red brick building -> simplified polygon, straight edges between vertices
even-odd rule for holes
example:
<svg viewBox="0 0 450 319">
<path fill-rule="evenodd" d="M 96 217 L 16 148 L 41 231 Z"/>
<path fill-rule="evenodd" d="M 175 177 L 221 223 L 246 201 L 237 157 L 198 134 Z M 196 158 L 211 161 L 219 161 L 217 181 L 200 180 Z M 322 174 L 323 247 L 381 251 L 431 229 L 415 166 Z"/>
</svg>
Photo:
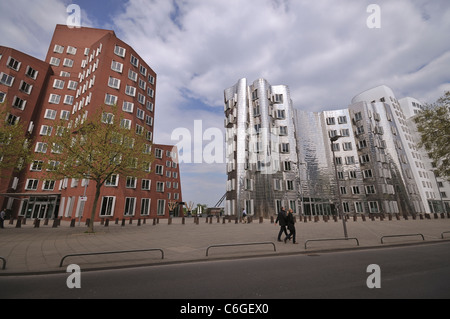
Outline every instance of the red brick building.
<svg viewBox="0 0 450 319">
<path fill-rule="evenodd" d="M 44 153 L 51 152 L 50 148 L 42 142 L 42 136 L 55 133 L 57 120 L 66 120 L 68 127 L 86 119 L 101 105 L 116 105 L 132 130 L 143 132 L 150 144 L 153 142 L 156 86 L 157 75 L 152 69 L 129 45 L 117 38 L 113 31 L 89 28 L 69 28 L 64 25 L 57 25 L 44 62 L 8 48 L 0 47 L 0 71 L 6 81 L 0 82 L 0 92 L 5 92 L 7 103 L 20 103 L 16 100 L 10 101 L 17 95 L 24 101 L 25 107 L 14 110 L 29 129 L 29 133 L 34 139 L 32 153 Z M 153 145 L 152 150 L 155 154 L 155 160 L 148 175 L 142 178 L 134 178 L 127 176 L 114 176 L 103 186 L 97 209 L 96 220 L 103 218 L 112 218 L 169 217 L 169 202 L 182 203 L 180 178 L 176 148 L 168 145 Z M 46 180 L 41 161 L 35 160 L 17 176 L 1 180 L 0 197 L 0 208 L 12 209 L 13 216 L 21 216 L 29 218 L 48 218 L 61 217 L 65 219 L 77 218 L 83 220 L 90 216 L 95 190 L 94 183 L 85 180 L 67 179 L 56 181 Z M 38 72 L 30 96 L 24 95 L 22 81 L 32 82 L 27 74 L 29 65 Z M 11 81 L 6 74 L 16 77 L 11 86 L 6 85 Z M 17 72 L 13 65 L 20 65 Z M 10 63 L 12 58 L 18 63 Z"/>
</svg>

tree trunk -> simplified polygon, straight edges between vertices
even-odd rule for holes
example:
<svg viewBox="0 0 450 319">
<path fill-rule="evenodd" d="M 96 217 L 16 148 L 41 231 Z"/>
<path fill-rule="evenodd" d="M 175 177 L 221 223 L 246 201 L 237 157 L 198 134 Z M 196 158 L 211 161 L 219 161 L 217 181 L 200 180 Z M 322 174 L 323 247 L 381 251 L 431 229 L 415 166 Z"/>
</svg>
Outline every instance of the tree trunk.
<svg viewBox="0 0 450 319">
<path fill-rule="evenodd" d="M 97 205 L 100 194 L 101 184 L 97 182 L 96 183 L 96 191 L 94 199 L 94 202 L 91 211 L 91 215 L 90 220 L 89 227 L 87 232 L 92 233 L 94 232 L 94 222 Z"/>
</svg>

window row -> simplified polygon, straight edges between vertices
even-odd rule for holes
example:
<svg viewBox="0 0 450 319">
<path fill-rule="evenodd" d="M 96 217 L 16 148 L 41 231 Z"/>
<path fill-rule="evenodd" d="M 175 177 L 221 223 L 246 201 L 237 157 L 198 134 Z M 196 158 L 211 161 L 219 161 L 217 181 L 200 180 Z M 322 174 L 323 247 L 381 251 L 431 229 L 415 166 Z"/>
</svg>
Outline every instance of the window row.
<svg viewBox="0 0 450 319">
<path fill-rule="evenodd" d="M 178 182 L 172 182 L 168 181 L 164 182 L 158 181 L 156 183 L 156 192 L 164 192 L 165 188 L 169 188 L 178 189 L 179 187 Z M 134 189 L 138 188 L 138 179 L 135 177 L 127 176 L 125 184 L 126 188 Z M 105 182 L 105 186 L 112 187 L 117 187 L 119 184 L 119 175 L 114 174 Z M 141 190 L 151 190 L 151 179 L 142 179 L 140 184 Z"/>
<path fill-rule="evenodd" d="M 114 216 L 116 200 L 116 196 L 103 196 L 101 202 L 100 217 L 110 217 Z M 137 213 L 136 208 L 137 198 L 133 197 L 126 197 L 123 212 L 125 216 L 133 216 Z M 150 216 L 151 198 L 142 198 L 140 207 L 139 212 L 141 216 Z M 164 216 L 166 209 L 166 199 L 157 199 L 157 210 L 156 212 L 158 216 Z"/>
<path fill-rule="evenodd" d="M 22 63 L 16 59 L 10 56 L 9 55 L 7 62 L 6 61 L 6 66 L 11 69 L 18 72 L 20 69 Z M 30 78 L 34 80 L 36 80 L 38 73 L 38 71 L 37 71 L 30 66 L 28 65 L 25 71 L 25 75 Z M 2 57 L 0 53 L 0 61 Z"/>
</svg>

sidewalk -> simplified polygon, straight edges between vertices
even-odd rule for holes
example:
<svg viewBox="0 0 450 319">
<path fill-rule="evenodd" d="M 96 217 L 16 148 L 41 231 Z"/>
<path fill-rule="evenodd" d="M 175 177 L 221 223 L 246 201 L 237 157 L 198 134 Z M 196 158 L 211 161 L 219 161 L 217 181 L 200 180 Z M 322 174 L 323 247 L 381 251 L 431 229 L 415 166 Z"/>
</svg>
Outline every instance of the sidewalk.
<svg viewBox="0 0 450 319">
<path fill-rule="evenodd" d="M 84 233 L 87 227 L 82 223 L 71 228 L 69 222 L 62 221 L 59 227 L 53 229 L 50 221 L 48 227 L 41 224 L 39 228 L 34 228 L 30 220 L 19 229 L 5 221 L 5 228 L 0 230 L 0 257 L 6 258 L 6 269 L 2 270 L 3 263 L 0 259 L 0 275 L 19 275 L 64 272 L 69 264 L 78 264 L 83 271 L 89 270 L 195 261 L 211 261 L 226 258 L 239 258 L 265 255 L 269 256 L 300 253 L 305 254 L 315 254 L 327 251 L 346 249 L 365 249 L 374 247 L 439 242 L 450 240 L 450 233 L 444 233 L 444 239 L 440 239 L 443 232 L 450 232 L 450 218 L 435 218 L 422 220 L 369 220 L 347 221 L 348 238 L 357 238 L 359 247 L 356 240 L 308 241 L 316 239 L 344 238 L 342 220 L 296 222 L 298 246 L 291 243 L 277 242 L 279 227 L 265 219 L 262 224 L 256 221 L 249 224 L 237 224 L 233 221 L 224 223 L 213 218 L 212 223 L 206 223 L 206 218 L 200 218 L 199 225 L 195 224 L 193 218 L 186 218 L 186 223 L 182 225 L 181 218 L 174 218 L 170 226 L 167 219 L 162 219 L 154 226 L 151 219 L 145 224 L 138 225 L 136 220 L 123 226 L 111 223 L 106 227 L 99 223 L 95 225 L 95 234 Z M 69 254 L 148 249 L 161 249 L 164 254 L 164 260 L 159 250 L 140 252 L 69 257 L 64 260 L 62 267 L 58 267 L 62 258 Z M 267 244 L 225 247 L 211 247 L 206 257 L 207 248 L 212 245 L 265 242 Z M 380 238 L 384 236 L 414 234 L 414 236 L 383 238 L 383 245 Z M 273 242 L 276 248 L 275 252 L 273 245 L 266 242 Z M 424 235 L 424 241 L 419 234 Z"/>
</svg>

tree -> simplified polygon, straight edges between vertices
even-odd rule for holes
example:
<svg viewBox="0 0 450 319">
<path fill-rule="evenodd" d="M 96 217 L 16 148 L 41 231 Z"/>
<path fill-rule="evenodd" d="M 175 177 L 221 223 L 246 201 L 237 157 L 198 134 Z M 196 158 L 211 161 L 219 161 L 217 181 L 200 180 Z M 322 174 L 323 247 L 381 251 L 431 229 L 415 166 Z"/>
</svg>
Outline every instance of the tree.
<svg viewBox="0 0 450 319">
<path fill-rule="evenodd" d="M 48 160 L 46 171 L 50 178 L 55 179 L 71 178 L 92 180 L 95 184 L 95 196 L 92 208 L 88 232 L 94 232 L 93 224 L 102 186 L 115 175 L 138 177 L 148 174 L 153 157 L 149 133 L 141 127 L 131 128 L 130 121 L 120 116 L 116 106 L 102 106 L 92 115 L 88 119 L 75 121 L 73 126 L 65 127 L 62 121 L 53 136 L 46 136 L 44 140 L 51 149 L 50 157 L 44 156 Z"/>
<path fill-rule="evenodd" d="M 10 112 L 6 105 L 7 103 L 5 102 L 0 105 L 0 172 L 5 170 L 9 172 L 12 170 L 19 170 L 24 167 L 30 160 L 30 149 L 31 143 L 26 134 L 26 130 L 22 123 L 14 116 Z"/>
<path fill-rule="evenodd" d="M 448 91 L 443 96 L 438 99 L 436 103 L 430 105 L 426 105 L 425 109 L 418 114 L 415 119 L 418 130 L 421 135 L 420 147 L 424 147 L 432 160 L 436 168 L 435 172 L 437 175 L 450 180 L 450 91 Z"/>
</svg>

